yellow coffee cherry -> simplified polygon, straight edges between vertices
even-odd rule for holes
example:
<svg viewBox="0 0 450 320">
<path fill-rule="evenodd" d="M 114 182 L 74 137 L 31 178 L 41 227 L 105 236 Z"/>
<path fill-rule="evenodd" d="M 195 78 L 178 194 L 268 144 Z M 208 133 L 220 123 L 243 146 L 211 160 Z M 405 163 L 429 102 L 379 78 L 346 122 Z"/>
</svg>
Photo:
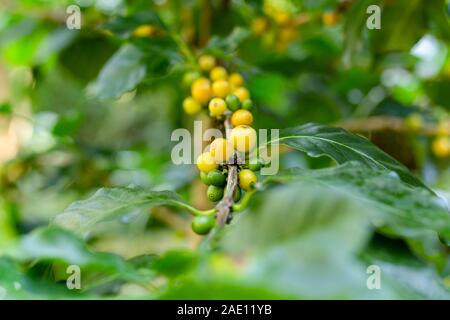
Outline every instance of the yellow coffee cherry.
<svg viewBox="0 0 450 320">
<path fill-rule="evenodd" d="M 235 127 L 242 125 L 251 125 L 253 122 L 253 116 L 251 112 L 247 110 L 243 109 L 238 110 L 232 114 L 231 121 L 232 125 Z"/>
<path fill-rule="evenodd" d="M 216 162 L 214 158 L 210 153 L 211 152 L 205 152 L 200 155 L 197 159 L 197 167 L 199 171 L 207 173 L 218 168 L 218 164 Z"/>
<path fill-rule="evenodd" d="M 211 97 L 212 92 L 211 91 L 211 84 L 209 80 L 205 78 L 199 78 L 193 82 L 191 89 L 191 94 L 194 99 L 201 103 L 205 103 L 208 102 Z"/>
<path fill-rule="evenodd" d="M 149 25 L 142 25 L 138 27 L 133 31 L 133 36 L 138 37 L 150 37 L 156 34 L 157 29 L 155 26 Z"/>
<path fill-rule="evenodd" d="M 206 54 L 200 57 L 198 61 L 200 68 L 204 71 L 210 71 L 216 64 L 216 60 L 213 56 Z"/>
<path fill-rule="evenodd" d="M 227 70 L 224 68 L 220 66 L 217 66 L 213 68 L 210 73 L 210 79 L 213 81 L 226 80 L 228 75 Z"/>
<path fill-rule="evenodd" d="M 406 118 L 404 122 L 406 129 L 410 131 L 415 132 L 419 130 L 423 127 L 423 121 L 422 116 L 418 113 L 412 113 Z"/>
<path fill-rule="evenodd" d="M 219 117 L 222 116 L 227 109 L 226 103 L 223 99 L 219 98 L 213 98 L 209 103 L 208 107 L 210 112 L 211 116 L 215 117 Z"/>
<path fill-rule="evenodd" d="M 289 42 L 293 40 L 297 37 L 297 29 L 293 27 L 288 26 L 282 28 L 279 34 L 279 37 L 280 41 L 285 42 Z"/>
<path fill-rule="evenodd" d="M 252 150 L 256 146 L 257 140 L 257 134 L 255 130 L 251 127 L 246 125 L 241 125 L 233 128 L 230 134 L 230 140 L 232 143 L 234 148 L 240 152 L 248 152 Z"/>
<path fill-rule="evenodd" d="M 290 23 L 291 21 L 291 15 L 289 12 L 278 10 L 280 11 L 276 11 L 272 16 L 276 23 L 280 25 L 286 25 Z"/>
<path fill-rule="evenodd" d="M 230 85 L 236 87 L 236 88 L 241 86 L 244 84 L 244 80 L 242 76 L 238 73 L 234 73 L 230 74 L 230 75 L 228 79 L 228 83 L 229 81 Z"/>
<path fill-rule="evenodd" d="M 188 97 L 184 99 L 183 104 L 183 108 L 186 113 L 190 115 L 192 115 L 198 113 L 202 108 L 201 104 L 198 101 L 191 97 Z"/>
<path fill-rule="evenodd" d="M 339 17 L 338 13 L 334 11 L 329 11 L 322 14 L 322 21 L 324 25 L 329 26 L 333 26 L 337 24 Z"/>
<path fill-rule="evenodd" d="M 450 138 L 446 136 L 442 136 L 440 137 L 436 137 L 432 143 L 432 150 L 436 157 L 440 158 L 444 158 L 450 156 Z"/>
<path fill-rule="evenodd" d="M 217 138 L 211 143 L 210 148 L 210 153 L 214 158 L 217 163 L 220 163 L 225 162 L 229 159 L 230 159 L 233 154 L 234 150 L 233 145 L 227 140 L 223 138 Z"/>
<path fill-rule="evenodd" d="M 253 189 L 253 184 L 257 182 L 257 178 L 256 174 L 252 171 L 248 169 L 244 169 L 239 172 L 239 184 L 240 188 L 246 191 L 249 191 Z"/>
<path fill-rule="evenodd" d="M 250 98 L 250 94 L 248 90 L 244 87 L 239 87 L 233 92 L 239 99 L 242 102 Z"/>
<path fill-rule="evenodd" d="M 267 18 L 263 17 L 258 17 L 252 20 L 251 29 L 253 33 L 258 34 L 258 35 L 263 33 L 267 30 L 269 26 L 269 22 Z"/>
<path fill-rule="evenodd" d="M 229 81 L 222 80 L 217 81 L 213 82 L 212 89 L 213 95 L 217 97 L 224 98 L 230 93 L 230 86 L 228 82 Z"/>
</svg>

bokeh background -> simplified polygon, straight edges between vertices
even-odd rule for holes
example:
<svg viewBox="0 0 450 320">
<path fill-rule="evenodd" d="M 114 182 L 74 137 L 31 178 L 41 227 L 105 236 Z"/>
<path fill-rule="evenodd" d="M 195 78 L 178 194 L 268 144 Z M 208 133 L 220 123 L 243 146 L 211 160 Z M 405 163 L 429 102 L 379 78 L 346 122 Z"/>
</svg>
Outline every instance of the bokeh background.
<svg viewBox="0 0 450 320">
<path fill-rule="evenodd" d="M 137 186 L 150 189 L 176 191 L 186 200 L 202 210 L 210 207 L 194 165 L 172 165 L 170 133 L 180 127 L 191 129 L 194 118 L 184 115 L 180 104 L 189 91 L 183 84 L 183 75 L 192 69 L 191 58 L 208 51 L 243 74 L 256 106 L 255 119 L 256 128 L 286 128 L 310 122 L 339 126 L 366 137 L 410 169 L 445 200 L 450 194 L 450 54 L 450 5 L 444 0 L 309 1 L 279 0 L 254 1 L 182 0 L 127 1 L 123 0 L 0 0 L 0 253 L 0 285 L 6 298 L 345 298 L 358 299 L 449 298 L 450 266 L 448 243 L 430 230 L 421 229 L 420 212 L 409 212 L 399 225 L 389 225 L 391 211 L 365 202 L 336 190 L 302 181 L 264 191 L 254 197 L 250 208 L 230 227 L 216 252 L 190 230 L 190 216 L 185 212 L 169 208 L 134 209 L 93 228 L 85 238 L 45 227 L 74 201 L 87 198 L 101 187 Z M 334 164 L 329 158 L 311 158 L 302 153 L 283 150 L 281 168 L 321 169 Z M 66 267 L 80 263 L 83 277 L 81 290 L 66 290 Z M 368 290 L 366 268 L 373 263 L 383 267 L 382 290 Z M 381 8 L 381 30 L 366 28 L 367 6 L 376 4 Z M 81 11 L 81 30 L 69 30 L 66 25 L 69 5 L 77 5 Z M 135 32 L 144 25 L 147 32 Z"/>
</svg>

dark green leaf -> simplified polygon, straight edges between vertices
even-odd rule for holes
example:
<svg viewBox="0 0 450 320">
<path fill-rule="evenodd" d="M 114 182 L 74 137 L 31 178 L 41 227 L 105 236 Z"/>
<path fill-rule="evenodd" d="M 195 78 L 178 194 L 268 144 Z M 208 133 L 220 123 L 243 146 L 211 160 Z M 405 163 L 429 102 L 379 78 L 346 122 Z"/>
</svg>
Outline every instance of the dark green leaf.
<svg viewBox="0 0 450 320">
<path fill-rule="evenodd" d="M 101 71 L 94 85 L 93 91 L 95 95 L 101 99 L 119 98 L 125 92 L 133 90 L 144 78 L 146 74 L 146 66 L 143 62 L 144 55 L 140 49 L 130 44 L 127 44 L 120 48 L 106 64 Z"/>
<path fill-rule="evenodd" d="M 305 152 L 311 157 L 327 156 L 333 159 L 338 163 L 344 163 L 350 161 L 357 161 L 370 168 L 387 169 L 395 172 L 406 182 L 412 185 L 425 187 L 425 185 L 417 178 L 403 165 L 381 150 L 365 138 L 350 133 L 343 129 L 325 126 L 317 124 L 307 124 L 305 125 L 281 130 L 279 138 L 269 142 L 283 144 L 295 149 Z"/>
<path fill-rule="evenodd" d="M 73 230 L 78 233 L 83 234 L 91 230 L 94 225 L 100 222 L 113 219 L 136 208 L 166 205 L 170 206 L 185 207 L 186 205 L 182 199 L 175 193 L 170 191 L 149 191 L 139 188 L 123 187 L 121 188 L 111 188 L 109 189 L 103 188 L 99 190 L 89 199 L 76 202 L 71 205 L 62 213 L 56 216 L 53 223 L 64 227 Z"/>
<path fill-rule="evenodd" d="M 57 228 L 43 228 L 36 230 L 22 238 L 18 243 L 7 250 L 6 255 L 13 257 L 16 260 L 26 262 L 35 261 L 60 262 L 69 265 L 78 265 L 83 272 L 90 271 L 96 271 L 115 275 L 128 280 L 144 281 L 149 278 L 142 274 L 138 274 L 135 269 L 122 258 L 112 253 L 94 252 L 89 249 L 83 240 L 68 231 Z"/>
<path fill-rule="evenodd" d="M 446 239 L 450 239 L 450 214 L 443 200 L 431 194 L 422 188 L 413 187 L 401 181 L 396 174 L 383 169 L 370 169 L 357 162 L 350 162 L 340 166 L 319 170 L 292 169 L 276 176 L 267 177 L 266 183 L 274 182 L 303 181 L 325 185 L 367 202 L 381 210 L 372 211 L 376 214 L 372 218 L 374 225 L 393 235 L 414 239 L 421 239 L 437 233 Z"/>
<path fill-rule="evenodd" d="M 237 27 L 226 37 L 213 36 L 207 45 L 206 50 L 218 56 L 222 57 L 232 53 L 236 50 L 243 41 L 247 39 L 251 32 L 240 27 Z"/>
</svg>

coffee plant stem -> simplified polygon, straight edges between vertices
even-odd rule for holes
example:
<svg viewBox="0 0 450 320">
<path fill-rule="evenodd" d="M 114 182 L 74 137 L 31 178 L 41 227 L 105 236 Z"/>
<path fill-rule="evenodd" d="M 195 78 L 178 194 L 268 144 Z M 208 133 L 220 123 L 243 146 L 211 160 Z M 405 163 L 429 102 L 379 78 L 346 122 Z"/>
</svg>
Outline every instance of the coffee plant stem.
<svg viewBox="0 0 450 320">
<path fill-rule="evenodd" d="M 216 209 L 215 208 L 207 210 L 200 210 L 193 207 L 185 203 L 179 203 L 178 205 L 183 208 L 186 209 L 191 212 L 194 216 L 209 215 L 213 215 L 216 213 Z"/>
<path fill-rule="evenodd" d="M 257 190 L 253 190 L 253 191 L 246 192 L 241 201 L 238 203 L 233 204 L 232 208 L 233 212 L 239 212 L 244 210 L 247 206 L 251 198 L 256 191 Z"/>
<path fill-rule="evenodd" d="M 224 226 L 228 219 L 230 214 L 230 210 L 234 203 L 234 193 L 236 189 L 238 182 L 238 158 L 236 152 L 232 156 L 233 160 L 232 164 L 228 164 L 228 177 L 223 199 L 220 201 L 216 207 L 217 211 L 217 222 L 220 227 Z M 231 121 L 228 113 L 224 122 L 224 125 L 227 137 L 228 139 L 228 134 L 232 128 Z"/>
</svg>

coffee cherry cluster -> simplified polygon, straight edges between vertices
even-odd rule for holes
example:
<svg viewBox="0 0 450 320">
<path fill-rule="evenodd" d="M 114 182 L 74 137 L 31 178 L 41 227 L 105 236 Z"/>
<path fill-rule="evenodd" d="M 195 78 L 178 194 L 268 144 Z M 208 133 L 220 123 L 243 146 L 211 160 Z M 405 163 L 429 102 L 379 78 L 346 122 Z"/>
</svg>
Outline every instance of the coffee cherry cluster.
<svg viewBox="0 0 450 320">
<path fill-rule="evenodd" d="M 224 190 L 228 183 L 229 165 L 238 165 L 238 184 L 234 190 L 233 201 L 238 202 L 244 192 L 252 191 L 257 180 L 256 171 L 260 170 L 263 164 L 260 160 L 249 160 L 257 142 L 257 133 L 251 126 L 254 120 L 251 111 L 253 104 L 248 90 L 244 85 L 244 79 L 240 73 L 231 73 L 211 55 L 203 55 L 198 58 L 199 72 L 190 72 L 185 75 L 184 82 L 190 86 L 190 95 L 183 100 L 183 110 L 190 115 L 194 115 L 207 108 L 210 117 L 219 123 L 229 122 L 229 136 L 225 138 L 217 138 L 211 142 L 206 152 L 202 153 L 197 159 L 197 167 L 200 172 L 200 180 L 208 186 L 207 193 L 207 199 L 213 203 L 219 203 L 224 198 Z M 211 216 L 198 216 L 193 219 L 192 228 L 198 234 L 207 234 L 215 224 L 215 218 Z"/>
<path fill-rule="evenodd" d="M 297 38 L 298 34 L 296 16 L 290 11 L 282 8 L 276 7 L 266 2 L 263 7 L 264 14 L 253 19 L 251 26 L 251 29 L 254 34 L 262 37 L 263 44 L 269 47 L 274 48 L 279 51 L 285 51 L 291 42 Z"/>
</svg>

